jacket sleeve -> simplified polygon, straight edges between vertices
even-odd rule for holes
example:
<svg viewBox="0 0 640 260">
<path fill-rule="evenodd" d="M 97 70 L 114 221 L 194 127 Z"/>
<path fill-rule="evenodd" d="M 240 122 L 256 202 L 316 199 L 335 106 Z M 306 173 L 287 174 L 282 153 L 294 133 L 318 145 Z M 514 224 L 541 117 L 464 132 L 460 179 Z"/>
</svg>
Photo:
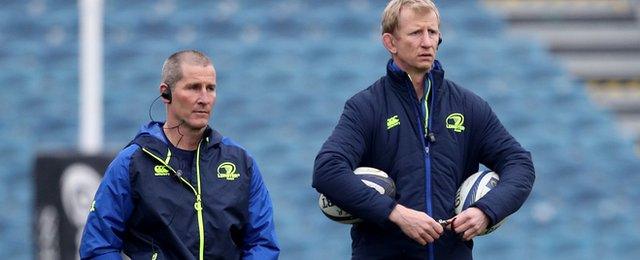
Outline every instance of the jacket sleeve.
<svg viewBox="0 0 640 260">
<path fill-rule="evenodd" d="M 482 111 L 479 124 L 481 131 L 477 143 L 479 143 L 479 154 L 480 162 L 497 173 L 501 177 L 497 186 L 478 201 L 472 205 L 482 210 L 491 220 L 491 225 L 498 223 L 521 207 L 530 193 L 535 179 L 534 169 L 530 153 L 524 149 L 504 127 L 486 102 L 482 101 L 480 111 Z"/>
<path fill-rule="evenodd" d="M 353 172 L 359 165 L 368 148 L 368 143 L 372 138 L 373 124 L 371 120 L 373 108 L 368 106 L 357 96 L 347 101 L 340 119 L 334 130 L 322 147 L 315 160 L 312 186 L 342 209 L 368 222 L 384 226 L 390 223 L 388 217 L 396 203 L 392 198 L 382 195 L 366 186 Z"/>
<path fill-rule="evenodd" d="M 80 255 L 81 259 L 121 259 L 120 252 L 122 248 L 122 237 L 125 230 L 125 224 L 133 209 L 133 205 L 131 197 L 131 191 L 129 179 L 129 166 L 131 159 L 131 155 L 138 149 L 135 144 L 124 149 L 109 166 L 106 171 L 102 181 L 95 195 L 82 236 L 80 244 Z"/>
<path fill-rule="evenodd" d="M 269 193 L 264 183 L 258 166 L 254 159 L 252 162 L 252 174 L 250 188 L 249 213 L 249 222 L 246 227 L 246 232 L 244 240 L 243 254 L 242 258 L 246 260 L 253 259 L 278 259 L 280 250 L 276 239 L 272 205 Z"/>
</svg>

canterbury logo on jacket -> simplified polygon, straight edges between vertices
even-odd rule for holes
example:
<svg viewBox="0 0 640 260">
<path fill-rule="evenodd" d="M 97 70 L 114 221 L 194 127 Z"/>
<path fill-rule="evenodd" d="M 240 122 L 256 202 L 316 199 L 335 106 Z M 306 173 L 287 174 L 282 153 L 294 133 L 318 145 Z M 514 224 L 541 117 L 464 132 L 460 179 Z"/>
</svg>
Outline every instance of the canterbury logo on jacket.
<svg viewBox="0 0 640 260">
<path fill-rule="evenodd" d="M 107 170 L 95 197 L 94 206 L 89 214 L 80 246 L 80 254 L 83 259 L 120 259 L 120 250 L 135 259 L 277 259 L 279 251 L 275 236 L 271 201 L 257 165 L 244 149 L 208 127 L 194 155 L 192 177 L 183 176 L 171 159 L 168 143 L 162 132 L 162 123 L 152 122 L 143 127 L 131 144 L 118 154 Z"/>
<path fill-rule="evenodd" d="M 523 204 L 531 190 L 534 180 L 534 170 L 530 155 L 505 129 L 487 103 L 478 96 L 444 78 L 444 73 L 438 61 L 434 61 L 434 67 L 425 78 L 432 86 L 427 109 L 418 99 L 409 77 L 390 60 L 387 65 L 387 74 L 365 90 L 358 93 L 347 101 L 339 121 L 330 137 L 325 142 L 315 160 L 313 186 L 339 206 L 354 215 L 363 218 L 365 222 L 352 226 L 353 259 L 472 259 L 472 241 L 464 242 L 451 231 L 447 231 L 434 243 L 423 246 L 412 240 L 388 220 L 388 216 L 397 203 L 424 212 L 435 219 L 447 219 L 454 216 L 454 201 L 456 190 L 469 175 L 478 171 L 480 163 L 500 174 L 500 182 L 495 189 L 473 205 L 486 213 L 492 223 L 497 223 L 516 210 Z M 355 167 L 368 166 L 383 170 L 394 180 L 397 190 L 395 199 L 379 194 L 374 190 L 367 188 L 352 172 Z M 428 119 L 425 123 L 425 114 L 428 110 Z M 427 123 L 428 133 L 424 130 Z"/>
</svg>

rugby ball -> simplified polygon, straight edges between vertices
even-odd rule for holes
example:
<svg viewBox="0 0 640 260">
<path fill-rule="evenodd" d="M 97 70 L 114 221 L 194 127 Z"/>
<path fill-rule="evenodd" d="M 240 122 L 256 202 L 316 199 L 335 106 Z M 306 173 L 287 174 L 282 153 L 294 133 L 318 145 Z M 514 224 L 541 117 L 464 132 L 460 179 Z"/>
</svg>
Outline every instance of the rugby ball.
<svg viewBox="0 0 640 260">
<path fill-rule="evenodd" d="M 456 193 L 455 202 L 455 213 L 458 214 L 480 199 L 498 184 L 499 180 L 499 175 L 492 171 L 484 170 L 473 174 L 464 181 Z M 501 225 L 504 221 L 503 220 L 490 228 L 478 235 L 485 235 L 491 233 Z"/>
<path fill-rule="evenodd" d="M 364 184 L 380 193 L 395 198 L 396 187 L 392 179 L 384 172 L 378 169 L 367 167 L 359 167 L 354 170 L 354 173 L 361 179 Z M 320 194 L 318 202 L 321 211 L 330 219 L 343 224 L 354 224 L 362 221 L 361 219 L 356 217 L 341 209 L 322 194 Z"/>
</svg>

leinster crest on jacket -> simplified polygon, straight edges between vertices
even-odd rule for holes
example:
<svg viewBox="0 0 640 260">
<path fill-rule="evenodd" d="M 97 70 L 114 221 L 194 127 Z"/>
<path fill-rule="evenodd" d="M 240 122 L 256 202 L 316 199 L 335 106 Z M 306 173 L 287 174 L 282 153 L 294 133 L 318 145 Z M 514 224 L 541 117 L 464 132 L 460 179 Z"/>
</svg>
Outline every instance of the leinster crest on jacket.
<svg viewBox="0 0 640 260">
<path fill-rule="evenodd" d="M 236 179 L 240 176 L 240 174 L 236 172 L 236 165 L 230 162 L 225 162 L 221 164 L 220 164 L 217 169 L 217 177 L 221 179 L 224 179 L 232 181 Z"/>
</svg>

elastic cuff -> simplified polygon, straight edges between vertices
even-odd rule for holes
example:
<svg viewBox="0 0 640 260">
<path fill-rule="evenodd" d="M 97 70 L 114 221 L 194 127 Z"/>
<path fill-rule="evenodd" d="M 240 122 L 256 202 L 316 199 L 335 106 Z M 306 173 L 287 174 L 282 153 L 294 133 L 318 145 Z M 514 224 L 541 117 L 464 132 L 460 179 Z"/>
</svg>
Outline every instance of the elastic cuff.
<svg viewBox="0 0 640 260">
<path fill-rule="evenodd" d="M 389 227 L 395 224 L 388 218 L 393 210 L 398 204 L 395 200 L 391 200 L 391 203 L 385 208 L 385 212 L 382 214 L 383 218 L 378 221 L 378 225 L 382 226 L 383 227 Z"/>
</svg>

